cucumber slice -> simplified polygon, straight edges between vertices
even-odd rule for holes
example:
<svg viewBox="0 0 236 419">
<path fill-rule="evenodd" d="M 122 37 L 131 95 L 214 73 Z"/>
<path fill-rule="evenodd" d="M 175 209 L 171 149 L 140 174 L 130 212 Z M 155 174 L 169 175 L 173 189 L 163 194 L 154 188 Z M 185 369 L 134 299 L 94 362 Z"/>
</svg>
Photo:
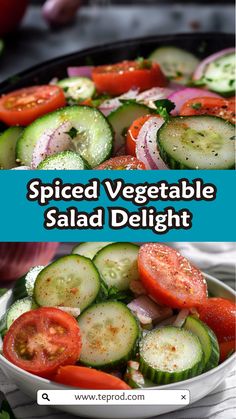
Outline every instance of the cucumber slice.
<svg viewBox="0 0 236 419">
<path fill-rule="evenodd" d="M 57 84 L 58 85 L 62 88 L 69 103 L 74 104 L 72 103 L 77 102 L 85 100 L 91 98 L 95 92 L 95 86 L 94 82 L 90 79 L 85 77 L 70 77 L 59 81 Z"/>
<path fill-rule="evenodd" d="M 182 381 L 200 374 L 202 372 L 204 364 L 204 359 L 202 347 L 198 337 L 193 334 L 189 331 L 171 326 L 167 326 L 162 328 L 156 329 L 146 334 L 140 344 L 140 370 L 144 376 L 148 378 L 156 384 L 167 384 L 173 382 Z"/>
<path fill-rule="evenodd" d="M 50 156 L 45 159 L 38 165 L 37 169 L 40 170 L 84 170 L 86 167 L 84 162 L 80 155 L 72 151 L 65 151 L 60 153 Z"/>
<path fill-rule="evenodd" d="M 76 254 L 87 257 L 88 258 L 93 259 L 97 252 L 101 250 L 104 247 L 112 243 L 113 242 L 84 242 L 86 243 L 81 243 L 75 246 L 72 251 L 72 254 Z"/>
<path fill-rule="evenodd" d="M 204 115 L 205 116 L 178 117 L 170 118 L 160 129 L 157 134 L 157 139 L 161 156 L 167 165 L 172 169 L 233 169 L 235 165 L 234 146 L 234 126 L 229 122 L 217 117 Z"/>
<path fill-rule="evenodd" d="M 109 114 L 108 119 L 115 133 L 115 137 L 114 154 L 125 144 L 125 137 L 126 133 L 133 121 L 140 117 L 151 113 L 152 111 L 146 106 L 139 103 L 131 102 L 127 102 Z"/>
<path fill-rule="evenodd" d="M 78 308 L 82 311 L 96 299 L 100 288 L 100 278 L 96 268 L 91 260 L 82 256 L 76 255 L 69 255 L 60 258 L 56 261 L 51 263 L 40 272 L 37 277 L 34 288 L 34 298 L 39 306 L 57 306 L 74 307 Z"/>
<path fill-rule="evenodd" d="M 182 84 L 186 84 L 189 80 L 194 71 L 199 63 L 199 59 L 189 52 L 185 50 L 172 46 L 164 46 L 157 49 L 151 54 L 149 58 L 153 61 L 159 63 L 164 73 L 168 78 L 173 80 L 178 83 Z"/>
<path fill-rule="evenodd" d="M 137 259 L 139 248 L 140 247 L 132 243 L 113 243 L 101 249 L 94 257 L 93 261 L 97 268 L 103 280 L 109 288 L 114 287 L 121 291 L 124 290 L 128 290 L 130 282 L 134 280 L 138 280 L 139 276 L 137 263 Z"/>
<path fill-rule="evenodd" d="M 44 267 L 45 266 L 35 266 L 30 269 L 27 274 L 19 278 L 15 283 L 13 289 L 13 302 L 22 299 L 26 297 L 32 297 L 33 295 L 34 284 L 39 273 Z"/>
<path fill-rule="evenodd" d="M 36 267 L 32 267 L 28 272 L 25 277 L 25 285 L 26 291 L 28 296 L 33 297 L 34 289 L 34 285 L 38 275 L 44 268 L 44 266 L 34 266 Z"/>
<path fill-rule="evenodd" d="M 219 345 L 216 337 L 213 331 L 204 323 L 199 319 L 192 316 L 188 316 L 184 324 L 184 329 L 189 330 L 199 338 L 204 354 L 204 371 L 207 371 L 217 366 L 219 362 L 219 355 L 220 357 L 219 349 Z"/>
<path fill-rule="evenodd" d="M 228 53 L 213 61 L 207 65 L 204 74 L 203 78 L 203 82 L 207 87 L 207 88 L 220 94 L 224 96 L 231 96 L 235 94 L 235 70 L 236 72 L 235 63 L 235 53 Z"/>
<path fill-rule="evenodd" d="M 24 298 L 25 299 L 15 301 L 13 304 L 8 310 L 6 314 L 6 323 L 7 329 L 9 329 L 13 322 L 24 313 L 29 311 L 38 307 L 37 305 L 32 298 L 28 297 Z"/>
<path fill-rule="evenodd" d="M 121 302 L 108 301 L 96 304 L 90 307 L 79 316 L 78 321 L 81 333 L 83 345 L 80 359 L 80 363 L 90 366 L 101 369 L 120 365 L 129 359 L 134 355 L 139 337 L 139 327 L 136 319 L 128 308 Z"/>
<path fill-rule="evenodd" d="M 19 127 L 10 127 L 0 135 L 0 169 L 10 169 L 16 166 L 16 145 L 17 141 L 21 134 L 23 130 L 23 128 Z"/>
<path fill-rule="evenodd" d="M 110 156 L 112 148 L 113 134 L 111 127 L 101 112 L 97 109 L 85 106 L 69 106 L 45 115 L 35 121 L 24 130 L 22 135 L 18 140 L 16 149 L 17 159 L 22 165 L 30 165 L 34 149 L 38 141 L 42 141 L 43 136 L 52 135 L 56 131 L 58 136 L 61 133 L 57 131 L 62 127 L 62 131 L 65 123 L 69 122 L 71 126 L 70 130 L 66 129 L 71 146 L 71 150 L 76 152 L 89 163 L 90 167 L 96 167 Z"/>
</svg>

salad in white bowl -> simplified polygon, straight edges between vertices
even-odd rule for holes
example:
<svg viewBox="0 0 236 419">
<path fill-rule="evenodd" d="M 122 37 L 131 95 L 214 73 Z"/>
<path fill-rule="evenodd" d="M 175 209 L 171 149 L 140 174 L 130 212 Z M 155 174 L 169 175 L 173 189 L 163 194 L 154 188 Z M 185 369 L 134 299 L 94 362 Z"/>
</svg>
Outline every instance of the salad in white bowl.
<svg viewBox="0 0 236 419">
<path fill-rule="evenodd" d="M 7 299 L 7 306 L 2 316 L 0 327 L 3 340 L 1 362 L 2 367 L 35 378 L 38 388 L 44 388 L 44 383 L 49 381 L 54 387 L 59 383 L 67 386 L 88 389 L 118 389 L 147 388 L 159 386 L 164 388 L 181 383 L 186 387 L 197 378 L 204 377 L 226 365 L 231 365 L 232 355 L 235 349 L 235 324 L 236 308 L 234 300 L 234 292 L 224 285 L 210 278 L 210 291 L 204 275 L 185 258 L 172 248 L 160 243 L 147 243 L 140 247 L 132 243 L 82 243 L 75 247 L 72 254 L 62 257 L 46 266 L 34 266 L 25 276 L 17 280 Z"/>
</svg>

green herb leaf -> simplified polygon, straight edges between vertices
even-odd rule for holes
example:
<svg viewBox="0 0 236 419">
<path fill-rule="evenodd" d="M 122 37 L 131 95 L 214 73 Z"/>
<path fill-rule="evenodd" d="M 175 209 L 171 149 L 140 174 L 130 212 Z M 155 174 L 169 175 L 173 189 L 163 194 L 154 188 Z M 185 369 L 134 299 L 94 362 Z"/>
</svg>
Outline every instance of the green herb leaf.
<svg viewBox="0 0 236 419">
<path fill-rule="evenodd" d="M 145 59 L 142 57 L 138 57 L 136 60 L 137 64 L 138 62 L 139 69 L 151 69 L 152 65 L 152 61 Z"/>
<path fill-rule="evenodd" d="M 175 104 L 169 100 L 167 99 L 162 99 L 154 102 L 154 103 L 156 107 L 156 111 L 159 115 L 163 117 L 166 122 L 168 120 L 170 116 L 170 112 L 175 108 Z"/>
<path fill-rule="evenodd" d="M 128 303 L 133 299 L 133 294 L 130 290 L 122 291 L 119 290 L 114 286 L 108 290 L 108 299 L 116 300 L 117 301 L 121 301 L 127 304 Z"/>
<path fill-rule="evenodd" d="M 96 300 L 96 304 L 97 303 L 109 300 L 122 301 L 125 303 L 129 303 L 134 297 L 133 293 L 129 290 L 125 291 L 121 291 L 119 290 L 114 286 L 113 286 L 109 288 L 106 283 L 102 280 L 99 294 Z"/>
<path fill-rule="evenodd" d="M 102 302 L 107 300 L 108 298 L 108 288 L 104 281 L 102 279 L 101 282 L 100 289 L 98 295 L 96 299 L 96 303 Z"/>
<path fill-rule="evenodd" d="M 65 132 L 65 133 L 69 135 L 71 139 L 74 139 L 78 134 L 78 130 L 76 128 L 72 127 L 69 131 Z"/>
<path fill-rule="evenodd" d="M 199 102 L 195 102 L 197 103 L 194 103 L 190 106 L 194 109 L 197 110 L 201 108 L 202 104 Z"/>
<path fill-rule="evenodd" d="M 203 76 L 202 78 L 197 80 L 193 80 L 189 81 L 188 86 L 203 86 L 207 83 L 205 83 L 205 79 Z"/>
</svg>

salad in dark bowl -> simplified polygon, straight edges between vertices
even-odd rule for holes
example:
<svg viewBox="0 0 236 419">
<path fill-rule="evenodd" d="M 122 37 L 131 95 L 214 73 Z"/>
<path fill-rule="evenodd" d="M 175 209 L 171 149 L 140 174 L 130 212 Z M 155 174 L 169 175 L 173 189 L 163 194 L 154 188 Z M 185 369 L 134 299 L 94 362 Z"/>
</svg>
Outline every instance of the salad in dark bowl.
<svg viewBox="0 0 236 419">
<path fill-rule="evenodd" d="M 79 170 L 88 169 L 132 170 L 201 169 L 235 169 L 234 147 L 235 101 L 235 52 L 233 46 L 233 36 L 221 34 L 193 34 L 185 35 L 147 38 L 116 43 L 77 53 L 51 61 L 3 83 L 0 87 L 0 119 L 4 128 L 0 138 L 0 165 L 2 169 L 26 169 L 30 170 L 69 169 Z"/>
</svg>

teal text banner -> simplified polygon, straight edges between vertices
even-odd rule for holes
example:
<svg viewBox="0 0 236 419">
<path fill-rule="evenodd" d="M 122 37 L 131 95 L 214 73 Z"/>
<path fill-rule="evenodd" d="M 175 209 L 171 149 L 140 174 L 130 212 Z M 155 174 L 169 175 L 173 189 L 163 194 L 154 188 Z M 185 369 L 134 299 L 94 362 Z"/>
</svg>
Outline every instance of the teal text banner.
<svg viewBox="0 0 236 419">
<path fill-rule="evenodd" d="M 0 178 L 1 195 L 0 216 L 0 237 L 1 241 L 103 241 L 235 241 L 235 171 L 88 171 L 1 171 Z M 176 197 L 171 199 L 166 198 L 146 199 L 145 192 L 135 199 L 131 199 L 132 191 L 136 185 L 140 185 L 142 191 L 151 184 L 160 186 L 162 181 L 166 185 L 180 185 L 180 179 L 192 184 L 197 183 L 214 190 L 214 197 L 209 199 L 199 198 L 191 200 Z M 78 198 L 78 191 L 86 185 L 92 185 L 92 181 L 96 184 L 98 196 L 94 196 L 92 187 L 84 199 L 62 199 L 56 195 L 62 186 L 69 185 L 67 191 L 74 185 L 79 185 L 76 192 Z M 129 186 L 124 197 L 121 193 L 111 197 L 104 186 L 105 179 L 113 188 L 119 178 L 123 182 L 123 186 Z M 63 221 L 69 213 L 71 226 L 66 226 L 65 221 L 55 223 L 55 213 L 57 218 L 63 214 Z M 47 186 L 43 196 L 44 202 L 39 202 L 37 195 L 40 185 Z M 76 226 L 77 215 L 88 218 L 88 225 L 81 228 L 81 222 Z M 54 196 L 50 198 L 51 185 L 59 185 Z M 116 219 L 117 223 L 112 223 L 114 212 L 117 208 L 119 214 Z M 159 213 L 159 228 L 155 223 L 155 217 Z M 178 219 L 181 215 L 183 224 L 178 225 Z M 164 217 L 170 215 L 170 226 L 167 225 L 169 219 Z M 149 190 L 152 198 L 154 190 Z M 100 226 L 98 220 L 100 214 Z"/>
</svg>

